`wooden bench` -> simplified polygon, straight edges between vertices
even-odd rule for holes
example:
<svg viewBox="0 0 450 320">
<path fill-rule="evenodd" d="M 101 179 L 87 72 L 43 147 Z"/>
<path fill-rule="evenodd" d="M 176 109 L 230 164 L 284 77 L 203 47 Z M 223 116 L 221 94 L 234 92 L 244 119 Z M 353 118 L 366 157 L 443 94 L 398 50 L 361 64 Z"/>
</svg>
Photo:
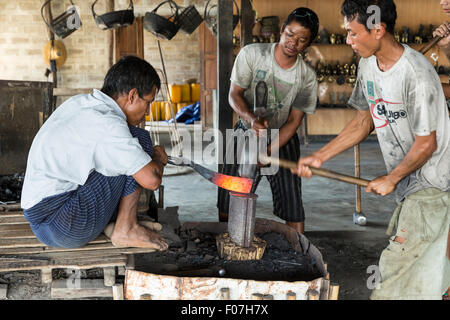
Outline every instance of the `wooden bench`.
<svg viewBox="0 0 450 320">
<path fill-rule="evenodd" d="M 136 248 L 116 248 L 109 239 L 103 234 L 82 248 L 69 249 L 49 247 L 39 241 L 33 233 L 28 222 L 20 209 L 12 206 L 10 208 L 3 206 L 0 210 L 0 273 L 17 271 L 40 270 L 42 283 L 51 285 L 51 292 L 52 298 L 61 298 L 65 296 L 73 298 L 94 297 L 113 297 L 117 299 L 123 299 L 123 286 L 119 283 L 116 287 L 116 274 L 125 275 L 125 269 L 134 269 L 134 254 L 154 252 L 154 249 Z M 103 268 L 104 279 L 95 281 L 90 280 L 78 279 L 77 286 L 63 285 L 67 280 L 52 280 L 52 269 L 79 269 Z"/>
</svg>

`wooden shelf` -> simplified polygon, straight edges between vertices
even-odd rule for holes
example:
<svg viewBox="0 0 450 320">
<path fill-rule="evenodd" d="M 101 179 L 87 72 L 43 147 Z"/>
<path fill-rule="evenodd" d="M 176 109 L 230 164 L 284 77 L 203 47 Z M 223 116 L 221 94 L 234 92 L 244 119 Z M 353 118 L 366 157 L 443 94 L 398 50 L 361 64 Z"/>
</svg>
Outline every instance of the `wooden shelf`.
<svg viewBox="0 0 450 320">
<path fill-rule="evenodd" d="M 318 108 L 314 114 L 306 117 L 307 121 L 308 135 L 335 135 L 339 134 L 342 130 L 349 122 L 355 115 L 357 111 L 353 109 L 347 108 Z"/>
</svg>

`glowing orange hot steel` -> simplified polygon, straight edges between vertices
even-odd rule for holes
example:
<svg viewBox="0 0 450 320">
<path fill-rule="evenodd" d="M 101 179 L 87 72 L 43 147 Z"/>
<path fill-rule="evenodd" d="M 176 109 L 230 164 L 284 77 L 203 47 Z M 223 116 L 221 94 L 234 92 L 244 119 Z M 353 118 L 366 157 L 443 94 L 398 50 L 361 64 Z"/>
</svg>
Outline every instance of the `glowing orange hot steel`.
<svg viewBox="0 0 450 320">
<path fill-rule="evenodd" d="M 251 179 L 246 178 L 229 176 L 225 175 L 218 175 L 214 177 L 214 181 L 211 181 L 221 188 L 231 191 L 242 193 L 250 193 L 253 184 L 253 180 Z"/>
</svg>

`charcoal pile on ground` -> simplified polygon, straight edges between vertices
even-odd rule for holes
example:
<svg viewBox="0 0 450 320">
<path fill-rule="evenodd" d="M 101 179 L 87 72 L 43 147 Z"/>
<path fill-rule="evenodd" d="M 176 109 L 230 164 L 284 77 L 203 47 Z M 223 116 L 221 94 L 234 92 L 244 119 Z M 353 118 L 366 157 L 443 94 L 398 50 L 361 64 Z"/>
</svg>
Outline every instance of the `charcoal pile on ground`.
<svg viewBox="0 0 450 320">
<path fill-rule="evenodd" d="M 24 174 L 17 173 L 13 175 L 8 175 L 0 176 L 0 202 L 19 202 L 21 197 L 22 188 L 24 179 Z"/>
<path fill-rule="evenodd" d="M 154 274 L 193 277 L 221 277 L 246 280 L 269 281 L 310 281 L 322 277 L 314 260 L 308 255 L 296 252 L 282 234 L 272 232 L 263 234 L 257 234 L 258 237 L 266 241 L 267 246 L 262 260 L 238 261 L 228 261 L 220 258 L 218 252 L 215 239 L 216 235 L 208 233 L 201 233 L 196 230 L 190 230 L 179 234 L 183 244 L 180 248 L 170 248 L 165 252 L 157 252 L 137 256 L 136 263 L 136 270 Z"/>
</svg>

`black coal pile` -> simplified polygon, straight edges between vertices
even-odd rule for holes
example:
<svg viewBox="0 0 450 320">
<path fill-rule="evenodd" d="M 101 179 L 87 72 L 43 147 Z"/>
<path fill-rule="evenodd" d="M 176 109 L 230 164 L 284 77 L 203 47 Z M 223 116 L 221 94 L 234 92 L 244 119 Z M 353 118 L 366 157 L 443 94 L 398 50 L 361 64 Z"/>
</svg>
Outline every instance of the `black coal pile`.
<svg viewBox="0 0 450 320">
<path fill-rule="evenodd" d="M 17 173 L 13 175 L 8 175 L 0 176 L 0 201 L 5 203 L 14 202 L 20 202 L 21 195 L 24 178 L 24 173 Z"/>
<path fill-rule="evenodd" d="M 180 248 L 170 248 L 165 252 L 157 252 L 137 256 L 136 263 L 136 270 L 155 274 L 194 277 L 222 277 L 246 280 L 269 281 L 311 281 L 322 276 L 316 265 L 315 261 L 308 255 L 296 252 L 282 234 L 274 233 L 257 234 L 258 237 L 266 241 L 267 245 L 262 260 L 240 261 L 228 261 L 219 257 L 214 234 L 201 233 L 196 230 L 190 230 L 189 233 L 179 234 L 185 245 Z"/>
</svg>

